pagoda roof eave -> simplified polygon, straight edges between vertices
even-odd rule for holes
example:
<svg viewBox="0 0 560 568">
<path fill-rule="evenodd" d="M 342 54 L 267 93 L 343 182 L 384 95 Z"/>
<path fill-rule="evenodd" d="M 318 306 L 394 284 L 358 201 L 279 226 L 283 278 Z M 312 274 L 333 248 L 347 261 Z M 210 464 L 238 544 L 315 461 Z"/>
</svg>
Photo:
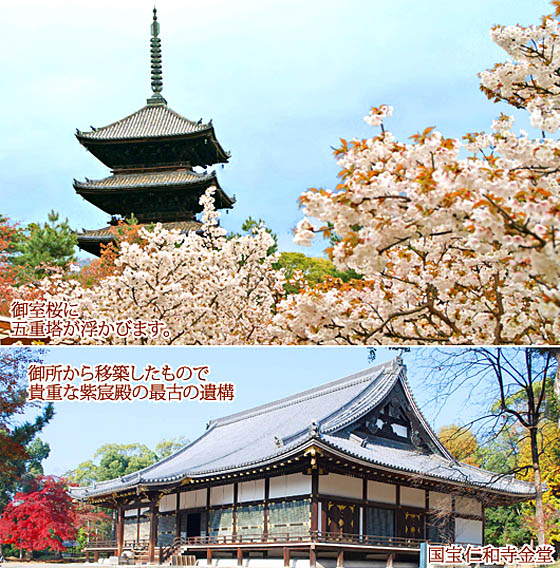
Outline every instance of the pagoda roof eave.
<svg viewBox="0 0 560 568">
<path fill-rule="evenodd" d="M 189 170 L 185 171 L 160 172 L 144 174 L 116 174 L 100 180 L 73 181 L 73 186 L 77 194 L 85 198 L 93 196 L 115 196 L 122 193 L 155 191 L 159 192 L 202 191 L 212 186 L 216 187 L 216 192 L 222 208 L 232 208 L 235 202 L 234 198 L 227 195 L 220 185 L 215 171 L 205 174 L 199 174 Z"/>
<path fill-rule="evenodd" d="M 164 141 L 171 140 L 192 139 L 208 137 L 212 138 L 216 142 L 214 128 L 210 126 L 206 129 L 188 133 L 166 134 L 165 135 L 149 136 L 126 137 L 120 138 L 90 138 L 79 132 L 74 135 L 80 143 L 87 148 L 90 145 L 103 145 L 112 144 L 135 143 L 151 141 Z"/>
<path fill-rule="evenodd" d="M 77 130 L 76 136 L 80 143 L 86 147 L 91 144 L 106 144 L 185 139 L 189 138 L 210 137 L 225 160 L 229 157 L 217 140 L 212 121 L 208 123 L 196 122 L 189 120 L 170 108 L 165 104 L 159 105 L 147 105 L 121 119 L 100 128 L 94 128 L 91 132 Z"/>
<path fill-rule="evenodd" d="M 94 255 L 99 256 L 101 252 L 100 244 L 108 244 L 115 241 L 115 235 L 111 233 L 112 225 L 95 230 L 90 230 L 82 229 L 82 232 L 77 233 L 78 246 L 83 250 Z M 161 226 L 168 230 L 178 230 L 184 233 L 191 231 L 197 231 L 201 228 L 201 223 L 194 219 L 190 220 L 160 222 Z M 159 223 L 154 222 L 152 223 L 138 223 L 141 225 L 154 225 Z"/>
<path fill-rule="evenodd" d="M 190 192 L 199 189 L 201 194 L 210 186 L 202 184 L 198 184 L 186 187 L 184 186 L 176 187 L 142 187 L 123 190 L 125 192 L 133 192 L 138 193 L 158 191 L 173 193 L 179 192 L 182 190 L 187 190 Z M 76 188 L 76 193 L 85 199 L 90 202 L 92 197 L 112 196 L 116 196 L 121 193 L 121 190 L 82 189 Z M 219 205 L 215 206 L 219 209 L 232 209 L 235 202 L 235 198 L 229 196 L 219 187 L 217 187 L 216 197 L 219 199 Z M 95 205 L 110 215 L 111 211 L 105 211 L 105 209 L 98 204 Z"/>
<path fill-rule="evenodd" d="M 90 230 L 82 229 L 82 232 L 77 233 L 77 238 L 80 240 L 100 240 L 107 242 L 114 240 L 115 235 L 111 232 L 114 226 L 107 226 L 100 229 L 96 229 Z M 187 231 L 190 230 L 197 230 L 203 225 L 195 219 L 191 219 L 192 220 L 166 222 L 138 223 L 141 225 L 161 225 L 164 229 L 171 230 Z"/>
</svg>

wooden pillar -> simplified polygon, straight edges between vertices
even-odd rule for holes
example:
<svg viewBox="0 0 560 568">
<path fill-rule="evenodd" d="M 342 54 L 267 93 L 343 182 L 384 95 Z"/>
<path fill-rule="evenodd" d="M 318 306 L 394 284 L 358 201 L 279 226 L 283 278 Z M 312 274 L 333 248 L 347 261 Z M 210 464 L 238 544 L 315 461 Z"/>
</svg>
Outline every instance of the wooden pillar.
<svg viewBox="0 0 560 568">
<path fill-rule="evenodd" d="M 289 548 L 285 547 L 283 549 L 283 566 L 286 568 L 288 568 L 290 564 L 290 552 Z"/>
<path fill-rule="evenodd" d="M 242 566 L 243 562 L 243 552 L 242 548 L 238 547 L 237 550 L 237 566 Z"/>
<path fill-rule="evenodd" d="M 268 476 L 265 480 L 264 491 L 264 508 L 263 531 L 263 536 L 264 540 L 268 540 L 268 527 L 269 513 L 268 509 L 269 505 L 268 500 L 269 502 L 270 488 L 270 479 Z"/>
<path fill-rule="evenodd" d="M 425 490 L 425 507 L 426 511 L 424 517 L 424 540 L 429 540 L 429 511 L 430 507 L 429 498 L 429 490 Z"/>
<path fill-rule="evenodd" d="M 206 501 L 206 531 L 207 539 L 210 535 L 210 516 L 211 494 L 211 488 L 207 486 Z"/>
<path fill-rule="evenodd" d="M 149 543 L 148 550 L 149 560 L 150 564 L 153 564 L 155 559 L 155 551 L 157 543 L 158 525 L 158 507 L 157 502 L 150 502 L 150 524 Z"/>
<path fill-rule="evenodd" d="M 117 510 L 118 511 L 117 528 L 117 555 L 119 558 L 122 554 L 124 545 L 124 511 L 122 506 L 119 506 Z"/>
<path fill-rule="evenodd" d="M 484 504 L 485 503 L 481 502 L 482 523 L 482 546 L 484 546 L 486 544 L 485 539 L 485 509 Z"/>
<path fill-rule="evenodd" d="M 456 539 L 455 530 L 455 520 L 456 508 L 455 495 L 452 495 L 451 498 L 452 499 L 451 506 L 451 518 L 450 527 L 451 543 L 455 543 L 455 537 Z"/>
<path fill-rule="evenodd" d="M 311 486 L 311 531 L 315 533 L 318 531 L 318 511 L 319 509 L 318 504 L 319 482 L 319 477 L 317 469 L 312 469 L 311 476 Z"/>
<path fill-rule="evenodd" d="M 97 551 L 94 551 L 94 562 L 97 563 L 98 563 L 99 559 L 99 551 L 95 550 Z"/>
<path fill-rule="evenodd" d="M 86 557 L 86 563 L 89 563 L 90 555 L 89 551 L 86 551 L 85 555 Z"/>
<path fill-rule="evenodd" d="M 237 514 L 238 492 L 238 483 L 234 483 L 233 492 L 233 520 L 232 535 L 234 542 L 237 535 Z"/>
<path fill-rule="evenodd" d="M 175 513 L 176 519 L 176 529 L 175 533 L 177 538 L 180 537 L 180 495 L 179 491 L 176 495 L 176 515 Z"/>
<path fill-rule="evenodd" d="M 344 565 L 344 553 L 343 549 L 341 549 L 338 551 L 337 560 L 337 568 L 342 568 Z"/>
<path fill-rule="evenodd" d="M 394 554 L 392 553 L 388 555 L 386 562 L 386 568 L 393 568 Z"/>
<path fill-rule="evenodd" d="M 212 550 L 209 548 L 207 548 L 206 553 L 207 560 L 207 564 L 210 565 L 212 564 Z"/>
<path fill-rule="evenodd" d="M 138 507 L 137 512 L 137 527 L 136 542 L 139 542 L 140 540 L 140 521 L 141 511 L 141 507 Z"/>
<path fill-rule="evenodd" d="M 394 533 L 397 537 L 404 536 L 400 533 L 403 532 L 401 525 L 401 519 L 402 517 L 400 503 L 400 485 L 396 484 L 396 512 L 394 522 L 395 522 Z"/>
<path fill-rule="evenodd" d="M 362 498 L 364 505 L 360 507 L 360 521 L 359 519 L 360 527 L 360 535 L 361 537 L 365 536 L 367 532 L 366 521 L 366 507 L 368 500 L 368 481 L 366 477 L 362 481 Z"/>
<path fill-rule="evenodd" d="M 316 553 L 315 546 L 312 544 L 310 548 L 309 560 L 310 564 L 310 568 L 316 568 Z"/>
</svg>

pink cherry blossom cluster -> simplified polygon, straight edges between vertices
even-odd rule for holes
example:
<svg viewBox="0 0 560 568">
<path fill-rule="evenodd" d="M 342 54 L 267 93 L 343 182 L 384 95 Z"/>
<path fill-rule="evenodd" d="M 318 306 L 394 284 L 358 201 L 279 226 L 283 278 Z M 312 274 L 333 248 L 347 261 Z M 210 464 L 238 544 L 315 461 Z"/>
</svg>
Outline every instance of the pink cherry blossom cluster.
<svg viewBox="0 0 560 568">
<path fill-rule="evenodd" d="M 501 116 L 495 123 L 493 132 L 466 135 L 463 141 L 448 138 L 429 128 L 411 143 L 400 143 L 388 131 L 371 138 L 346 144 L 338 154 L 343 182 L 337 190 L 312 190 L 303 195 L 305 219 L 296 228 L 296 242 L 308 243 L 317 232 L 335 233 L 338 238 L 330 253 L 339 270 L 352 269 L 365 277 L 352 285 L 335 282 L 306 290 L 285 300 L 275 318 L 276 331 L 284 342 L 341 343 L 435 342 L 478 343 L 556 343 L 560 337 L 560 296 L 557 285 L 560 278 L 560 253 L 557 229 L 560 225 L 559 176 L 560 141 L 528 138 L 527 133 L 513 134 L 511 117 Z M 314 227 L 308 217 L 320 222 Z"/>
<path fill-rule="evenodd" d="M 77 303 L 82 319 L 129 320 L 146 319 L 164 321 L 169 334 L 168 338 L 121 338 L 113 336 L 93 341 L 114 344 L 124 343 L 223 344 L 265 343 L 269 341 L 268 327 L 275 304 L 283 293 L 284 272 L 272 267 L 278 256 L 266 254 L 275 241 L 263 227 L 256 229 L 253 234 L 227 239 L 225 230 L 219 225 L 211 188 L 200 198 L 205 210 L 202 215 L 202 235 L 192 232 L 185 235 L 177 231 L 168 231 L 158 225 L 151 231 L 141 228 L 140 232 L 144 240 L 142 244 L 123 242 L 116 263 L 122 270 L 117 274 L 105 278 L 91 288 L 85 288 L 75 281 L 53 280 L 43 282 L 47 300 Z M 87 342 L 87 338 L 59 337 L 56 342 Z"/>
</svg>

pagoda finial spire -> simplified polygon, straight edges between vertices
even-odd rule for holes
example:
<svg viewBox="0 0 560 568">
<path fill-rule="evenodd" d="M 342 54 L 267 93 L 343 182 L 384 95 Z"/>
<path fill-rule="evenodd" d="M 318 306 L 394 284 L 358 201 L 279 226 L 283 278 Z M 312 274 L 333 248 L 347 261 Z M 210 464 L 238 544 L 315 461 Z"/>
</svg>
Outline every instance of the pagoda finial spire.
<svg viewBox="0 0 560 568">
<path fill-rule="evenodd" d="M 154 5 L 153 12 L 153 21 L 151 25 L 151 37 L 150 41 L 151 53 L 151 79 L 152 95 L 147 101 L 147 105 L 165 105 L 166 101 L 161 93 L 163 87 L 162 74 L 161 40 L 159 37 L 160 26 L 157 20 L 157 11 Z"/>
</svg>

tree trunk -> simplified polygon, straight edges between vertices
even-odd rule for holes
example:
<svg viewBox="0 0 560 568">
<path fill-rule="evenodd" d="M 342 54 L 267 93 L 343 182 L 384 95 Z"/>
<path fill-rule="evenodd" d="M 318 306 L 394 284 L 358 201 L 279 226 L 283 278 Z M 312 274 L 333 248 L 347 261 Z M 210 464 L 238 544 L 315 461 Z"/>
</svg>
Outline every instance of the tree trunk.
<svg viewBox="0 0 560 568">
<path fill-rule="evenodd" d="M 560 350 L 554 350 L 554 355 L 556 359 L 557 363 L 557 367 L 555 377 L 554 386 L 554 390 L 555 394 L 559 401 L 560 401 Z M 560 416 L 559 418 L 559 427 L 560 425 Z"/>
<path fill-rule="evenodd" d="M 539 545 L 545 545 L 545 526 L 543 502 L 543 494 L 539 455 L 538 441 L 537 436 L 537 426 L 530 428 L 530 437 L 532 458 L 534 473 L 534 484 L 536 493 L 535 504 L 535 515 L 537 530 L 537 539 Z"/>
</svg>

